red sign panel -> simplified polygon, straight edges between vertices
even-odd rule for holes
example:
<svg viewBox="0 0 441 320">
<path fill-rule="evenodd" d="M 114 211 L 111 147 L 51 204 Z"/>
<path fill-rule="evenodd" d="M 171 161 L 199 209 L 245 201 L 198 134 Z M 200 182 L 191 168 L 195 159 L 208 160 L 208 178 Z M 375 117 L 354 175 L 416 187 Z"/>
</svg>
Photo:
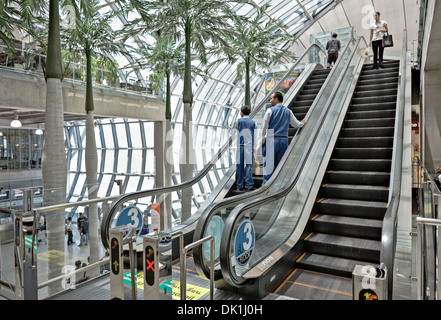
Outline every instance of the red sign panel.
<svg viewBox="0 0 441 320">
<path fill-rule="evenodd" d="M 419 121 L 412 121 L 412 130 L 417 130 L 418 132 L 419 128 Z"/>
</svg>

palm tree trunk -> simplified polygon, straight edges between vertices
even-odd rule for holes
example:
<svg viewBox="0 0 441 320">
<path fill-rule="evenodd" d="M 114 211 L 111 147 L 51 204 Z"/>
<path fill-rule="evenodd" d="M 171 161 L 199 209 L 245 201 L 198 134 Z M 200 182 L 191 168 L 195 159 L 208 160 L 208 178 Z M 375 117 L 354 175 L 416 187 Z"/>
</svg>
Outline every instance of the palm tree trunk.
<svg viewBox="0 0 441 320">
<path fill-rule="evenodd" d="M 250 84 L 250 59 L 247 55 L 245 62 L 245 67 L 246 71 L 245 78 L 245 105 L 249 106 L 251 109 L 251 103 Z"/>
<path fill-rule="evenodd" d="M 88 191 L 88 196 L 89 200 L 97 198 L 97 181 L 98 159 L 95 136 L 94 123 L 94 105 L 93 96 L 92 73 L 92 62 L 91 51 L 88 46 L 86 49 L 87 72 L 86 87 L 86 101 L 85 105 L 86 115 L 86 139 L 85 156 L 86 176 Z M 99 260 L 99 241 L 98 234 L 99 224 L 97 203 L 89 205 L 88 216 L 89 225 L 90 263 L 93 263 Z M 99 269 L 94 271 L 98 274 Z"/>
<path fill-rule="evenodd" d="M 188 18 L 186 25 L 185 32 L 185 69 L 183 89 L 183 102 L 184 106 L 183 113 L 182 136 L 180 155 L 180 168 L 181 182 L 187 181 L 193 177 L 193 169 L 194 165 L 193 160 L 192 122 L 192 104 L 193 100 L 191 78 L 191 22 Z M 191 215 L 192 187 L 182 190 L 181 197 L 181 222 L 186 221 Z"/>
<path fill-rule="evenodd" d="M 166 112 L 165 116 L 166 120 L 165 122 L 166 126 L 165 142 L 164 155 L 165 162 L 164 163 L 164 186 L 172 186 L 173 163 L 174 165 L 173 156 L 173 134 L 171 124 L 171 96 L 170 73 L 166 71 Z M 164 221 L 162 229 L 167 229 L 171 228 L 172 216 L 172 198 L 170 193 L 165 195 L 164 204 L 164 212 L 163 210 L 165 216 L 163 220 Z"/>
<path fill-rule="evenodd" d="M 47 81 L 46 107 L 45 114 L 45 134 L 43 146 L 42 161 L 42 173 L 45 205 L 51 205 L 66 203 L 67 165 L 64 141 L 64 126 L 62 85 L 61 81 L 62 75 L 61 47 L 60 43 L 59 14 L 59 4 L 58 0 L 51 0 L 49 11 L 49 28 L 46 77 Z M 65 211 L 63 209 L 50 212 L 46 216 L 48 248 L 48 252 L 64 252 L 65 245 L 64 241 L 65 237 Z M 55 255 L 49 255 L 49 260 L 47 264 L 48 280 L 61 275 L 62 267 L 54 261 Z M 62 289 L 61 283 L 56 283 L 48 286 L 48 294 L 51 295 L 56 293 Z"/>
</svg>

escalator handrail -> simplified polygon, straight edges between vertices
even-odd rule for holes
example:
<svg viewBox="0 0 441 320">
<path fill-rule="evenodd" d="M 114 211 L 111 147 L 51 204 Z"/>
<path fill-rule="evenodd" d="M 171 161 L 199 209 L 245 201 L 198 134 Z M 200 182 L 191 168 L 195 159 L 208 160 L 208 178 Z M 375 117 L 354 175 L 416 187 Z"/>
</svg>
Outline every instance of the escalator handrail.
<svg viewBox="0 0 441 320">
<path fill-rule="evenodd" d="M 392 299 L 393 285 L 393 276 L 396 242 L 397 220 L 401 194 L 403 146 L 404 130 L 404 113 L 406 89 L 407 47 L 407 29 L 403 30 L 403 41 L 400 66 L 399 79 L 400 83 L 398 88 L 398 92 L 396 106 L 396 123 L 397 125 L 394 136 L 394 140 L 395 160 L 393 164 L 393 171 L 394 175 L 391 184 L 391 191 L 392 195 L 389 202 L 383 221 L 381 242 L 380 263 L 384 265 L 389 272 L 388 279 L 388 299 Z"/>
<path fill-rule="evenodd" d="M 237 223 L 244 213 L 254 208 L 257 208 L 269 202 L 273 202 L 287 196 L 290 191 L 294 188 L 300 176 L 302 170 L 307 161 L 311 149 L 317 137 L 330 106 L 334 100 L 340 84 L 344 77 L 350 64 L 355 54 L 356 50 L 354 50 L 348 60 L 336 83 L 332 92 L 326 103 L 326 107 L 324 108 L 319 120 L 316 124 L 313 133 L 308 139 L 307 146 L 300 159 L 293 171 L 290 181 L 281 189 L 274 193 L 265 196 L 259 199 L 248 201 L 236 207 L 230 214 L 225 223 L 220 252 L 221 258 L 221 269 L 225 280 L 232 285 L 241 285 L 231 278 L 231 269 L 230 248 L 234 227 Z M 355 48 L 357 48 L 361 40 L 363 39 L 367 47 L 364 37 L 358 37 L 358 39 L 353 38 L 349 41 L 356 40 Z M 262 257 L 259 261 L 263 260 L 267 257 Z"/>
<path fill-rule="evenodd" d="M 188 180 L 172 186 L 167 186 L 140 191 L 137 191 L 123 195 L 114 200 L 103 217 L 103 224 L 101 228 L 101 232 L 102 242 L 105 248 L 109 249 L 108 234 L 113 216 L 121 205 L 125 202 L 150 196 L 177 191 L 187 188 L 200 181 L 210 170 L 219 159 L 221 159 L 222 154 L 228 150 L 233 141 L 233 137 L 230 136 L 227 142 L 220 148 L 216 154 L 205 166 L 202 170 L 198 172 L 195 176 Z M 324 52 L 317 44 L 311 44 L 303 53 L 284 75 L 279 82 L 265 97 L 254 109 L 250 114 L 250 118 L 254 117 L 266 103 L 273 93 L 278 90 L 281 84 L 297 66 L 300 61 L 314 48 Z"/>
<path fill-rule="evenodd" d="M 254 191 L 244 194 L 214 202 L 208 206 L 202 214 L 195 231 L 194 240 L 205 237 L 205 231 L 209 224 L 212 216 L 222 209 L 239 205 L 244 203 L 244 201 L 249 202 L 260 198 L 275 182 L 283 167 L 283 165 L 296 144 L 296 140 L 299 130 L 297 130 L 296 134 L 280 162 L 278 166 L 274 171 L 272 176 L 265 185 Z M 197 271 L 202 275 L 209 278 L 210 271 L 205 264 L 202 254 L 202 248 L 198 247 L 193 252 L 193 257 Z M 305 118 L 312 112 L 317 104 L 318 99 L 323 93 L 328 84 L 330 79 L 337 68 L 335 67 L 343 60 L 339 59 L 334 67 L 326 79 L 321 88 L 309 110 Z M 351 38 L 343 49 L 341 54 L 342 58 L 348 49 L 351 42 L 357 39 Z M 220 270 L 215 272 L 215 281 L 221 276 Z"/>
</svg>

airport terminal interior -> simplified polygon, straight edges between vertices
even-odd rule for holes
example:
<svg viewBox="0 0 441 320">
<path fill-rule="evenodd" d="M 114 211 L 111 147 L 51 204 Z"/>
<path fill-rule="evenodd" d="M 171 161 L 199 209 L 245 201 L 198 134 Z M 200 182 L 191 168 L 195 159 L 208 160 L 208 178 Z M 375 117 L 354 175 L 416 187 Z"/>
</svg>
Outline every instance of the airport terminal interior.
<svg viewBox="0 0 441 320">
<path fill-rule="evenodd" d="M 0 300 L 206 300 L 225 301 L 256 300 L 441 300 L 438 232 L 441 161 L 441 2 L 434 0 L 239 0 L 235 1 L 199 0 L 138 1 L 132 0 L 6 1 L 0 3 Z M 304 126 L 287 126 L 288 137 L 270 136 L 276 111 L 272 100 L 279 91 L 284 105 Z M 249 157 L 240 157 L 246 137 L 237 130 L 241 117 L 254 121 Z M 274 146 L 279 139 L 288 139 L 287 148 L 274 165 Z M 328 47 L 332 39 L 340 41 L 336 51 Z M 262 310 L 246 308 L 248 316 Z M 249 106 L 250 115 L 243 114 L 243 105 Z"/>
</svg>

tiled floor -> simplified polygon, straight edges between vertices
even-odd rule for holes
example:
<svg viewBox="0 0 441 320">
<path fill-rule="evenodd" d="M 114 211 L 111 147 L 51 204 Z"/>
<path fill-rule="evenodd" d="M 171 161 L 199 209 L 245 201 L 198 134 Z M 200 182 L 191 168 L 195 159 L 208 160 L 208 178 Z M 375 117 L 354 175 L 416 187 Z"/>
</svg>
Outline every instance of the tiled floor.
<svg viewBox="0 0 441 320">
<path fill-rule="evenodd" d="M 48 252 L 47 243 L 43 240 L 39 242 L 36 248 L 38 281 L 39 284 L 48 280 L 48 265 L 49 257 L 51 257 L 52 262 L 58 265 L 61 271 L 62 266 L 67 266 L 70 268 L 75 268 L 75 263 L 78 259 L 83 263 L 87 264 L 90 250 L 90 245 L 79 246 L 79 237 L 78 232 L 74 226 L 74 244 L 67 246 L 67 235 L 64 244 L 64 252 L 52 250 Z M 0 265 L 1 279 L 15 285 L 14 276 L 15 278 L 14 253 L 14 243 L 11 242 L 0 244 Z M 38 292 L 39 299 L 44 299 L 47 295 L 47 288 L 41 288 Z M 105 253 L 104 247 L 100 244 L 100 257 L 103 257 Z M 29 244 L 27 248 L 32 247 Z"/>
</svg>

